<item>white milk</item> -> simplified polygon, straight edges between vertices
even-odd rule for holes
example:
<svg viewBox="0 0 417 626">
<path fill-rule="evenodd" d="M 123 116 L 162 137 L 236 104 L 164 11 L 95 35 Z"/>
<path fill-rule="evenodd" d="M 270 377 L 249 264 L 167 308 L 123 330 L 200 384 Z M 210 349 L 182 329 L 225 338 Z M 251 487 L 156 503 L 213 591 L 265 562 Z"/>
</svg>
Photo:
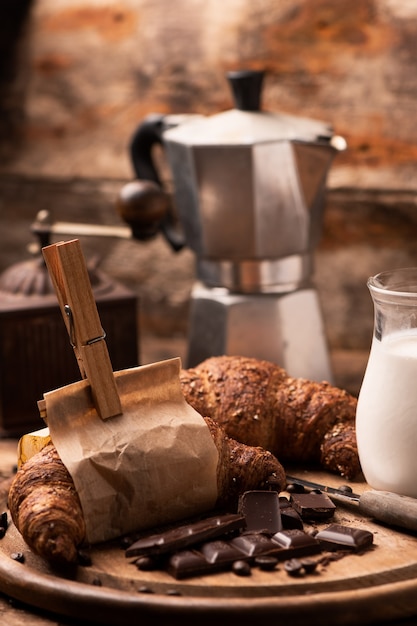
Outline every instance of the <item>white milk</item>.
<svg viewBox="0 0 417 626">
<path fill-rule="evenodd" d="M 359 455 L 364 475 L 369 485 L 376 489 L 391 491 L 401 494 L 417 497 L 417 330 L 392 333 L 380 342 L 374 337 L 368 363 L 358 400 L 356 426 Z"/>
</svg>

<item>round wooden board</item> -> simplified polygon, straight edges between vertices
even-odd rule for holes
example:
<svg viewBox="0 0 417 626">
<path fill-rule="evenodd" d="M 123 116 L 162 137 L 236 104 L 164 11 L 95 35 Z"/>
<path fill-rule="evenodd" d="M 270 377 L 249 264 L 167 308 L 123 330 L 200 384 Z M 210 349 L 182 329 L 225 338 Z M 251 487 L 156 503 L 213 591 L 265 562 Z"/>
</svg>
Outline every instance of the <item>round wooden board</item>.
<svg viewBox="0 0 417 626">
<path fill-rule="evenodd" d="M 30 551 L 13 525 L 9 525 L 6 535 L 0 542 L 0 591 L 29 605 L 66 616 L 97 622 L 103 626 L 116 626 L 128 619 L 147 626 L 163 618 L 166 625 L 194 625 L 199 618 L 215 619 L 217 625 L 238 619 L 240 625 L 253 625 L 253 620 L 271 619 L 275 622 L 283 618 L 290 619 L 292 626 L 299 626 L 329 623 L 336 625 L 351 624 L 369 624 L 417 615 L 417 535 L 382 526 L 358 515 L 356 510 L 338 507 L 333 521 L 368 529 L 374 533 L 374 547 L 363 554 L 350 554 L 325 566 L 319 566 L 315 573 L 297 578 L 288 576 L 281 563 L 274 572 L 265 572 L 253 567 L 251 577 L 240 577 L 230 572 L 178 581 L 163 571 L 143 572 L 136 568 L 118 545 L 97 546 L 92 551 L 92 566 L 78 567 L 76 571 L 65 576 L 54 571 Z M 337 486 L 342 481 L 326 474 L 304 474 L 303 477 Z M 25 553 L 25 563 L 18 563 L 10 555 L 19 551 Z M 362 491 L 367 486 L 351 483 L 356 491 Z"/>
</svg>

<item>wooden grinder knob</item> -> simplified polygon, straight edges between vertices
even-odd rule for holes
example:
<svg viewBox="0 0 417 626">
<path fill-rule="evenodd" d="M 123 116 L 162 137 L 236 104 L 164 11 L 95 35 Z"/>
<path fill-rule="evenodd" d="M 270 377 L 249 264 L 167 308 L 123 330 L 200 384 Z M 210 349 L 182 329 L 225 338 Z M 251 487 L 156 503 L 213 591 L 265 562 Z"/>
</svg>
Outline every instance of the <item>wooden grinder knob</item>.
<svg viewBox="0 0 417 626">
<path fill-rule="evenodd" d="M 162 221 L 171 209 L 171 200 L 169 194 L 163 191 L 160 186 L 151 181 L 145 180 L 134 180 L 124 185 L 121 190 L 117 198 L 116 205 L 117 211 L 125 222 L 131 227 L 133 236 L 137 239 L 143 240 L 152 238 L 158 233 Z"/>
</svg>

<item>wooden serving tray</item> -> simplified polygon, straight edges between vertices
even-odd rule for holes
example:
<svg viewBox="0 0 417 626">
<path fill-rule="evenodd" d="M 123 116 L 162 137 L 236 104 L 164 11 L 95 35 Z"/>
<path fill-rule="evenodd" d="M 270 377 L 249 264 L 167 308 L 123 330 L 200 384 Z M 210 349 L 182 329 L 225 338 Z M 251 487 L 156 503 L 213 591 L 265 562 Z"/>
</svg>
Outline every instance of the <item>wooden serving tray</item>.
<svg viewBox="0 0 417 626">
<path fill-rule="evenodd" d="M 128 619 L 145 626 L 154 625 L 155 620 L 163 619 L 166 626 L 194 626 L 198 619 L 214 619 L 217 626 L 237 618 L 239 625 L 253 626 L 253 621 L 271 619 L 273 623 L 290 618 L 292 626 L 331 624 L 370 624 L 417 615 L 417 535 L 383 526 L 359 515 L 355 509 L 338 506 L 333 521 L 366 529 L 374 532 L 374 547 L 363 554 L 350 554 L 325 566 L 320 565 L 315 573 L 295 578 L 286 574 L 282 562 L 274 572 L 266 572 L 254 567 L 250 577 L 240 577 L 230 572 L 178 581 L 162 571 L 140 572 L 117 543 L 98 546 L 91 551 L 92 565 L 78 568 L 73 574 L 64 576 L 54 571 L 30 551 L 11 522 L 0 544 L 0 591 L 31 606 L 62 615 L 92 621 L 104 626 L 117 626 Z M 336 486 L 347 482 L 327 474 L 298 472 L 300 477 Z M 24 552 L 26 562 L 20 563 L 11 558 L 12 552 Z M 365 483 L 349 483 L 359 493 L 367 488 Z M 7 508 L 3 496 L 1 511 Z M 326 527 L 327 523 L 314 526 Z"/>
</svg>

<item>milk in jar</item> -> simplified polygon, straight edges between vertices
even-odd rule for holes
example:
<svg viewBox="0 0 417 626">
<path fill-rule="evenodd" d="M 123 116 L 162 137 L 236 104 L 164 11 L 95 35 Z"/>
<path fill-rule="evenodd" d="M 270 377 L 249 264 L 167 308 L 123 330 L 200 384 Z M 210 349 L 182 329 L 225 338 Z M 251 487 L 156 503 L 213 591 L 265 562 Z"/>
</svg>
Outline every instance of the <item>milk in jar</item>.
<svg viewBox="0 0 417 626">
<path fill-rule="evenodd" d="M 401 494 L 417 497 L 417 328 L 393 333 L 384 337 L 380 340 L 374 336 L 368 363 L 358 400 L 356 423 L 358 450 L 364 476 L 369 485 L 376 489 L 391 491 Z"/>
</svg>

